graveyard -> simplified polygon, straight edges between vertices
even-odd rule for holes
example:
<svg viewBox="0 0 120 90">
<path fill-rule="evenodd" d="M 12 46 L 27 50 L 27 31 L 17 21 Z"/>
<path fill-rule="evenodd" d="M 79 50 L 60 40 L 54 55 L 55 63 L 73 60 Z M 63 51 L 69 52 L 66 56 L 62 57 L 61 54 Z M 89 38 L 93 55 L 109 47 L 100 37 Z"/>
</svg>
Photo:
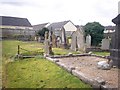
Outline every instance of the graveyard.
<svg viewBox="0 0 120 90">
<path fill-rule="evenodd" d="M 2 87 L 7 88 L 84 88 L 88 89 L 97 88 L 101 90 L 106 89 L 113 88 L 117 88 L 119 87 L 119 83 L 118 79 L 119 79 L 118 73 L 120 69 L 119 65 L 119 37 L 118 33 L 120 21 L 119 22 L 120 15 L 119 15 L 111 21 L 115 24 L 116 24 L 116 30 L 112 36 L 112 39 L 108 36 L 104 38 L 101 34 L 103 34 L 104 27 L 96 22 L 91 23 L 91 25 L 96 24 L 95 25 L 98 29 L 99 25 L 100 25 L 101 29 L 97 30 L 92 33 L 88 33 L 86 29 L 81 26 L 74 31 L 65 31 L 66 29 L 65 27 L 61 27 L 57 32 L 57 35 L 54 31 L 52 27 L 50 27 L 51 29 L 47 31 L 44 32 L 44 36 L 42 37 L 35 37 L 35 40 L 16 39 L 10 40 L 12 39 L 6 39 L 0 42 L 2 42 L 2 71 Z M 96 33 L 97 38 L 93 38 Z M 45 40 L 41 41 L 41 39 L 42 38 Z M 70 37 L 68 39 L 68 37 L 70 33 Z M 69 20 L 68 24 L 70 24 Z"/>
<path fill-rule="evenodd" d="M 17 46 L 18 44 L 22 47 L 26 48 L 28 50 L 37 50 L 42 48 L 43 46 L 44 45 L 36 42 L 25 42 L 13 40 L 6 40 L 2 42 L 3 48 L 3 56 L 2 60 L 3 68 L 2 67 L 3 71 L 2 73 L 3 77 L 2 76 L 3 83 L 3 87 L 10 88 L 91 88 L 91 86 L 87 84 L 84 83 L 77 78 L 68 73 L 64 70 L 53 63 L 47 60 L 40 56 L 38 56 L 34 58 L 18 59 L 14 60 L 14 55 L 16 54 L 17 50 Z M 55 48 L 54 53 L 55 51 L 57 55 L 64 55 L 69 53 L 69 51 L 65 50 L 64 51 L 60 49 Z M 31 47 L 35 47 L 37 48 L 33 48 L 31 49 Z M 24 51 L 22 52 L 21 50 L 21 53 L 25 53 Z"/>
</svg>

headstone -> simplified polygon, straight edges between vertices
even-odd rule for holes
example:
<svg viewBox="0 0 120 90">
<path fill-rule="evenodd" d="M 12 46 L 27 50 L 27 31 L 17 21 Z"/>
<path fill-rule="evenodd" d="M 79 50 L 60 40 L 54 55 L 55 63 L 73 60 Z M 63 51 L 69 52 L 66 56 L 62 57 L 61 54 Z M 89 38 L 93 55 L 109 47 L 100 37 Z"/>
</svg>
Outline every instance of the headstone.
<svg viewBox="0 0 120 90">
<path fill-rule="evenodd" d="M 38 37 L 38 42 L 41 42 L 41 37 Z"/>
<path fill-rule="evenodd" d="M 49 38 L 48 40 L 49 35 L 48 37 L 48 32 L 45 32 L 45 39 L 44 44 L 45 48 L 44 46 L 44 52 L 45 56 L 48 56 L 53 54 L 52 49 L 52 45 L 50 43 Z"/>
<path fill-rule="evenodd" d="M 52 34 L 52 47 L 57 47 L 57 42 L 55 34 Z"/>
<path fill-rule="evenodd" d="M 48 36 L 50 44 L 52 44 L 52 36 L 53 32 L 51 31 L 49 31 L 49 36 Z"/>
<path fill-rule="evenodd" d="M 108 38 L 109 39 L 106 38 L 104 39 L 102 39 L 102 44 L 101 49 L 104 50 L 109 50 L 110 43 L 110 39 Z"/>
<path fill-rule="evenodd" d="M 111 46 L 110 53 L 110 57 L 113 61 L 113 66 L 115 66 L 119 68 L 120 68 L 120 13 L 119 15 L 111 21 L 115 24 L 116 24 L 115 32 L 113 38 L 112 36 L 112 40 L 111 43 L 112 41 Z"/>
<path fill-rule="evenodd" d="M 75 51 L 79 50 L 84 52 L 85 50 L 85 43 L 83 30 L 79 30 L 79 29 L 72 34 L 71 45 L 71 49 Z"/>
<path fill-rule="evenodd" d="M 36 35 L 34 40 L 37 41 L 37 37 Z"/>
<path fill-rule="evenodd" d="M 66 39 L 65 29 L 63 28 L 62 27 L 61 34 L 61 47 L 63 48 L 67 48 Z"/>
<path fill-rule="evenodd" d="M 71 50 L 77 51 L 78 50 L 77 37 L 76 33 L 75 31 L 72 35 L 71 48 Z"/>
<path fill-rule="evenodd" d="M 89 48 L 91 47 L 91 37 L 92 36 L 88 35 L 86 37 L 86 47 Z"/>
<path fill-rule="evenodd" d="M 61 48 L 60 47 L 61 43 L 61 37 L 57 37 L 57 47 Z"/>
</svg>

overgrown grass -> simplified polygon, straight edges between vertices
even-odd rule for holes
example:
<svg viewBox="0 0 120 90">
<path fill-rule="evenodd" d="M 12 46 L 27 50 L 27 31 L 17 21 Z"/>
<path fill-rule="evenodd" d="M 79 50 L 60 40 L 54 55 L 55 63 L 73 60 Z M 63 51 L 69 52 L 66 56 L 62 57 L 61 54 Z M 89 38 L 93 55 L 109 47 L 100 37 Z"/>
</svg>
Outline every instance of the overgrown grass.
<svg viewBox="0 0 120 90">
<path fill-rule="evenodd" d="M 110 52 L 93 52 L 93 54 L 99 55 L 106 56 L 110 55 Z"/>
<path fill-rule="evenodd" d="M 68 73 L 64 70 L 59 67 L 51 62 L 44 59 L 38 59 L 33 58 L 29 59 L 25 59 L 21 61 L 11 62 L 12 63 L 8 64 L 7 69 L 7 80 L 6 85 L 9 89 L 9 87 L 16 88 L 90 88 L 90 86 L 83 83 L 75 77 Z"/>
<path fill-rule="evenodd" d="M 41 48 L 43 48 L 43 44 L 42 44 L 35 42 L 30 42 L 12 41 L 3 41 L 3 54 L 2 52 L 3 58 L 3 86 L 7 87 L 8 88 L 91 88 L 91 86 L 83 83 L 79 79 L 68 73 L 64 70 L 59 67 L 53 63 L 44 59 L 39 57 L 27 59 L 18 60 L 16 61 L 12 61 L 14 56 L 17 52 L 17 45 L 19 45 L 24 48 L 28 50 L 40 50 L 43 52 Z M 54 49 L 56 54 L 66 54 L 69 52 L 66 50 L 62 51 L 61 49 Z M 23 50 L 22 53 L 25 53 Z"/>
</svg>

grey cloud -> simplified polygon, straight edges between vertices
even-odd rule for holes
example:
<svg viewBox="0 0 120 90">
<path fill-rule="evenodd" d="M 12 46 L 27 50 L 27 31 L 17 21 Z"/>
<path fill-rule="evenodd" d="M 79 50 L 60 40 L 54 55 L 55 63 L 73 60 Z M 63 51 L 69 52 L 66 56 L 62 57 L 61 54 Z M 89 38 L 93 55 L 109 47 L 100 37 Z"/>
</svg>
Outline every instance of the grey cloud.
<svg viewBox="0 0 120 90">
<path fill-rule="evenodd" d="M 17 6 L 27 6 L 25 5 L 29 6 L 33 4 L 29 1 L 25 0 L 0 0 L 0 4 L 8 5 Z"/>
<path fill-rule="evenodd" d="M 2 1 L 4 2 L 0 2 L 2 4 L 11 5 L 18 6 L 22 6 L 26 3 L 22 2 L 10 2 Z"/>
</svg>

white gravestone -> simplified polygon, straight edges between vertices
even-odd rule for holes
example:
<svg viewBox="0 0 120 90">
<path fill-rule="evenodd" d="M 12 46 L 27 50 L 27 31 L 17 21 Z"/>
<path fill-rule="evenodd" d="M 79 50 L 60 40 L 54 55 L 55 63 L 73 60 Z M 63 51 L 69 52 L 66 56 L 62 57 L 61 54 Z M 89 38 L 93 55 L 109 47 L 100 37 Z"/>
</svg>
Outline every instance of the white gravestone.
<svg viewBox="0 0 120 90">
<path fill-rule="evenodd" d="M 102 44 L 101 49 L 104 50 L 109 50 L 110 42 L 110 40 L 105 38 L 106 39 L 102 39 Z"/>
</svg>

